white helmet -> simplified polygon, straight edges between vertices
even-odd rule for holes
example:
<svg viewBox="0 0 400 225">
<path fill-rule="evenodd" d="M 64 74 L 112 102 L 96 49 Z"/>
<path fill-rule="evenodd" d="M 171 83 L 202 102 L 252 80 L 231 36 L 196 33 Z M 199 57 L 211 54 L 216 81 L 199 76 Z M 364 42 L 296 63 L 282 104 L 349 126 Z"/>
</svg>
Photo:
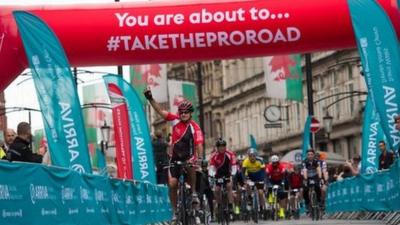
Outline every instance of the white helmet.
<svg viewBox="0 0 400 225">
<path fill-rule="evenodd" d="M 271 156 L 271 160 L 270 158 L 271 163 L 274 163 L 279 162 L 279 157 L 276 155 Z"/>
</svg>

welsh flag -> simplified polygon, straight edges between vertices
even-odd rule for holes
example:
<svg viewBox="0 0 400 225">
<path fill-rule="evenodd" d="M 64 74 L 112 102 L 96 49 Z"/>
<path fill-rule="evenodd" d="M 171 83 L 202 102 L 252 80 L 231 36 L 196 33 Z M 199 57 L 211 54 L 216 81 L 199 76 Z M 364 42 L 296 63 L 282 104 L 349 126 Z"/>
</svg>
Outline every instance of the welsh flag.
<svg viewBox="0 0 400 225">
<path fill-rule="evenodd" d="M 147 104 L 147 100 L 145 98 L 143 94 L 144 89 L 148 86 L 151 88 L 153 95 L 154 99 L 158 102 L 162 103 L 168 101 L 167 94 L 167 77 L 166 64 L 148 64 L 146 65 L 135 65 L 130 67 L 131 84 L 134 89 L 138 95 L 142 104 L 145 105 Z"/>
<path fill-rule="evenodd" d="M 264 71 L 266 82 L 266 93 L 267 97 L 274 98 L 284 99 L 298 101 L 303 101 L 302 82 L 301 59 L 301 55 L 297 54 L 298 55 L 287 55 L 267 57 L 264 58 Z"/>
<path fill-rule="evenodd" d="M 178 107 L 179 103 L 186 99 L 187 100 L 191 101 L 194 107 L 194 112 L 192 116 L 193 119 L 198 123 L 199 123 L 199 113 L 198 109 L 199 103 L 197 92 L 197 88 L 195 84 L 196 83 L 191 82 L 174 80 L 168 80 L 168 87 L 169 99 L 170 111 L 174 113 L 178 113 Z"/>
</svg>

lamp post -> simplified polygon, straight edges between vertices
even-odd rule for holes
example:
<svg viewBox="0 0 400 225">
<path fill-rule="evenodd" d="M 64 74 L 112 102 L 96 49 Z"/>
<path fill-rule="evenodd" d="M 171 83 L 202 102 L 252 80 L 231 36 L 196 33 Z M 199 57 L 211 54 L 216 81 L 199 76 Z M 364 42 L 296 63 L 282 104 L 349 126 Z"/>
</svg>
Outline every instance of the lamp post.
<svg viewBox="0 0 400 225">
<path fill-rule="evenodd" d="M 108 125 L 107 124 L 105 120 L 103 126 L 100 127 L 101 131 L 102 139 L 100 143 L 102 153 L 105 154 L 105 152 L 108 148 L 108 144 L 110 137 L 110 131 L 111 127 Z"/>
<path fill-rule="evenodd" d="M 330 132 L 331 133 L 332 131 L 333 117 L 329 114 L 328 110 L 326 110 L 326 114 L 323 118 L 323 122 L 325 131 L 327 133 L 327 137 L 329 141 Z"/>
</svg>

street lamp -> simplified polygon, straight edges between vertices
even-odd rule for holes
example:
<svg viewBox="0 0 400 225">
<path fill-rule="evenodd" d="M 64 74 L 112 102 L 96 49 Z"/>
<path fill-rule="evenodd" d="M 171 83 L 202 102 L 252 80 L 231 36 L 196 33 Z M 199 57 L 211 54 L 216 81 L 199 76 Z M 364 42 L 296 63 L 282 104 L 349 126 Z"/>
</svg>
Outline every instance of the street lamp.
<svg viewBox="0 0 400 225">
<path fill-rule="evenodd" d="M 101 131 L 102 139 L 100 144 L 101 146 L 101 150 L 104 155 L 105 151 L 106 150 L 108 149 L 108 144 L 110 137 L 110 131 L 111 127 L 107 125 L 106 121 L 105 120 L 103 126 L 100 127 Z"/>
<path fill-rule="evenodd" d="M 333 117 L 328 113 L 330 112 L 326 111 L 326 115 L 323 118 L 323 122 L 325 131 L 327 134 L 328 140 L 329 138 L 329 136 L 332 131 Z"/>
</svg>

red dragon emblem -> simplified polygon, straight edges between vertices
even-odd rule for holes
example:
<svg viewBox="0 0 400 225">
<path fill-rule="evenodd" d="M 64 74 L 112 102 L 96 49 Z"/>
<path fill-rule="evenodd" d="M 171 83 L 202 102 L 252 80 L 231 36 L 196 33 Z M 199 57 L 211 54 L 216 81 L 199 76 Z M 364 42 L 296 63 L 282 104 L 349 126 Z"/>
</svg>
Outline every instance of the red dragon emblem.
<svg viewBox="0 0 400 225">
<path fill-rule="evenodd" d="M 160 77 L 161 77 L 161 68 L 160 64 L 151 64 L 147 65 L 141 65 L 133 66 L 133 71 L 134 69 L 135 73 L 141 74 L 141 78 L 140 80 L 140 76 L 135 76 L 134 79 L 134 83 L 141 85 L 146 85 L 154 87 L 159 86 L 159 82 L 158 84 L 155 80 L 155 78 Z"/>
<path fill-rule="evenodd" d="M 276 73 L 276 74 L 274 78 L 275 81 L 279 81 L 289 79 L 296 79 L 298 78 L 298 74 L 292 74 L 290 70 L 291 67 L 295 67 L 296 66 L 296 62 L 292 57 L 291 55 L 285 55 L 281 56 L 273 56 L 269 64 L 271 67 L 271 73 Z"/>
</svg>

